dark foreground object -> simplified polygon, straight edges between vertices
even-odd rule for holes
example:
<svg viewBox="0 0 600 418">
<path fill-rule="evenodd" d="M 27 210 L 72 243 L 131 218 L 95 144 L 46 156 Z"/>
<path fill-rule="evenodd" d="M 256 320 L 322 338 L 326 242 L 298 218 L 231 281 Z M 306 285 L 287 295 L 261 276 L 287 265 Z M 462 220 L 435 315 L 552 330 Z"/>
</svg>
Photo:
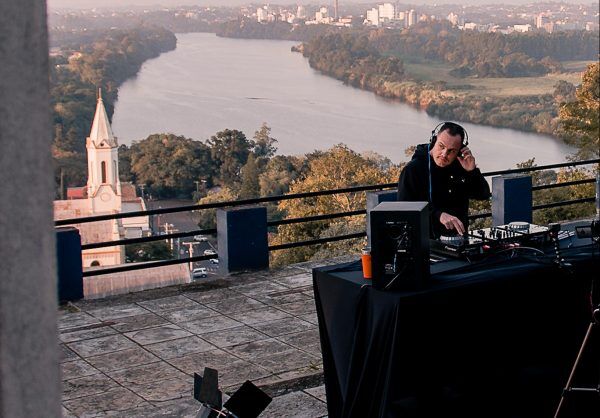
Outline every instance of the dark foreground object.
<svg viewBox="0 0 600 418">
<path fill-rule="evenodd" d="M 589 245 L 590 240 L 575 240 L 571 244 L 581 246 L 564 250 L 563 257 L 573 265 L 568 269 L 552 264 L 552 253 L 547 257 L 524 253 L 510 257 L 504 253 L 471 265 L 457 261 L 439 262 L 432 266 L 431 284 L 423 291 L 383 291 L 375 289 L 363 278 L 358 263 L 319 268 L 312 271 L 322 347 L 329 417 L 552 417 L 590 319 L 590 281 L 600 269 L 598 249 Z M 578 395 L 567 401 L 563 417 L 599 417 L 599 398 Z M 600 343 L 596 338 L 582 361 L 587 365 L 577 379 L 581 386 L 598 385 Z"/>
</svg>

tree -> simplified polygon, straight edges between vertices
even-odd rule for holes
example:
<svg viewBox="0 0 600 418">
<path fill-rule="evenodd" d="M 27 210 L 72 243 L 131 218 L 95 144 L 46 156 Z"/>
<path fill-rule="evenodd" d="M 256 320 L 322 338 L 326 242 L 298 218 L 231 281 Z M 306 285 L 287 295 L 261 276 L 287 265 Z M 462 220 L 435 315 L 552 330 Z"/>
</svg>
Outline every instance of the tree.
<svg viewBox="0 0 600 418">
<path fill-rule="evenodd" d="M 582 77 L 582 85 L 576 89 L 576 100 L 565 104 L 560 108 L 559 115 L 562 131 L 566 142 L 578 147 L 577 158 L 598 158 L 600 155 L 600 131 L 599 127 L 600 109 L 600 64 L 597 62 L 589 65 Z"/>
<path fill-rule="evenodd" d="M 234 191 L 227 187 L 223 187 L 211 192 L 205 197 L 199 200 L 198 204 L 203 204 L 225 202 L 238 200 L 238 196 Z M 203 229 L 214 228 L 216 227 L 216 209 L 204 209 L 199 211 L 196 220 L 199 227 Z"/>
<path fill-rule="evenodd" d="M 385 183 L 395 181 L 399 174 L 396 166 L 387 171 L 381 170 L 373 160 L 366 159 L 341 143 L 326 152 L 317 153 L 315 157 L 309 160 L 309 167 L 306 176 L 292 184 L 289 192 L 296 193 L 327 190 L 361 185 Z M 279 210 L 286 213 L 288 218 L 296 218 L 323 214 L 358 210 L 366 208 L 365 192 L 357 192 L 306 198 L 300 201 L 282 201 L 279 205 Z M 331 235 L 334 230 L 337 234 L 364 231 L 365 226 L 364 217 L 351 217 L 340 220 L 329 220 L 307 223 L 283 225 L 278 228 L 277 233 L 273 238 L 273 243 L 282 243 L 313 239 Z M 273 253 L 272 260 L 274 265 L 303 261 L 312 258 L 318 251 L 321 256 L 336 253 L 339 248 L 352 252 L 360 249 L 362 240 L 333 243 L 323 246 L 300 247 L 291 251 L 283 250 Z"/>
<path fill-rule="evenodd" d="M 200 178 L 212 176 L 213 170 L 210 157 L 210 151 L 206 145 L 199 141 L 171 134 L 154 134 L 139 142 L 134 141 L 130 148 L 131 170 L 138 184 L 145 184 L 151 192 L 161 197 L 182 196 L 190 196 L 196 189 L 194 181 Z"/>
<path fill-rule="evenodd" d="M 151 242 L 136 244 L 125 245 L 126 256 L 129 262 L 140 262 L 156 260 L 164 260 L 172 258 L 172 253 L 169 247 L 164 241 L 158 242 Z"/>
<path fill-rule="evenodd" d="M 254 154 L 250 154 L 245 165 L 241 168 L 241 185 L 239 195 L 239 199 L 249 199 L 258 197 L 260 193 L 259 178 L 259 169 L 257 159 Z"/>
<path fill-rule="evenodd" d="M 246 138 L 242 131 L 225 129 L 226 130 L 218 132 L 207 141 L 210 151 L 212 159 L 217 169 L 219 180 L 221 185 L 229 187 L 235 187 L 240 180 L 240 175 L 241 167 L 245 165 L 249 154 L 254 145 L 254 143 Z"/>
<path fill-rule="evenodd" d="M 266 123 L 263 123 L 260 129 L 254 133 L 254 147 L 253 151 L 254 155 L 258 158 L 269 159 L 275 155 L 277 148 L 274 144 L 278 142 L 276 138 L 270 137 L 271 129 Z"/>
</svg>

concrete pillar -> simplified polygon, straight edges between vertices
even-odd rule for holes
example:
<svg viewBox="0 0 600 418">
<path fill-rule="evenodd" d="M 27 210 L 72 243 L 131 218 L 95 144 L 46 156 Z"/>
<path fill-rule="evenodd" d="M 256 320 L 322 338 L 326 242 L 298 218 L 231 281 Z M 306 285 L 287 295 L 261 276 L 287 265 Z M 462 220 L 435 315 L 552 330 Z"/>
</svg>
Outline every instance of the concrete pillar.
<svg viewBox="0 0 600 418">
<path fill-rule="evenodd" d="M 366 219 L 367 244 L 370 248 L 371 245 L 371 235 L 370 218 L 370 214 L 371 210 L 381 203 L 387 201 L 397 201 L 397 190 L 384 190 L 386 191 L 368 192 L 366 194 L 366 208 L 367 212 Z"/>
<path fill-rule="evenodd" d="M 217 210 L 217 233 L 219 264 L 219 273 L 224 274 L 252 270 L 268 269 L 269 265 L 267 226 L 267 212 L 266 207 L 253 206 Z"/>
<path fill-rule="evenodd" d="M 512 175 L 497 176 L 492 178 L 492 225 L 495 226 L 507 224 L 514 221 L 528 222 L 532 222 L 532 181 L 531 176 L 527 175 L 518 174 Z"/>
<path fill-rule="evenodd" d="M 50 147 L 52 138 L 49 101 L 48 68 L 48 49 L 46 5 L 45 0 L 1 0 L 0 5 L 0 179 L 0 258 L 1 262 L 0 293 L 0 417 L 20 418 L 61 416 L 61 395 L 58 359 L 56 268 L 52 202 L 55 189 Z"/>
</svg>

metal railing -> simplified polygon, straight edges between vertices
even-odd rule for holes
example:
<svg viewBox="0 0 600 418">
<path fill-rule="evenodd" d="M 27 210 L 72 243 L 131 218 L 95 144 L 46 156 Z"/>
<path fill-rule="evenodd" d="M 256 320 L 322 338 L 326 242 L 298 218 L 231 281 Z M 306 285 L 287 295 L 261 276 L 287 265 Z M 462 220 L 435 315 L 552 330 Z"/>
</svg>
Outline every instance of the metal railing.
<svg viewBox="0 0 600 418">
<path fill-rule="evenodd" d="M 191 205 L 114 214 L 57 220 L 54 226 L 62 226 L 109 220 L 183 212 L 189 212 L 209 209 L 228 208 L 331 195 L 383 190 L 397 188 L 397 183 L 385 183 L 381 184 L 350 187 L 312 192 L 299 193 L 223 202 Z M 83 250 L 93 249 L 121 245 L 127 245 L 181 238 L 197 235 L 209 235 L 217 233 L 216 228 L 172 233 L 162 235 L 85 244 L 81 246 Z M 83 272 L 84 277 L 184 263 L 188 263 L 207 260 L 216 256 L 210 255 L 156 261 L 96 269 L 87 270 Z M 268 221 L 267 226 L 272 227 L 276 226 L 319 221 L 340 218 L 365 215 L 367 209 L 279 220 Z M 501 175 L 527 173 L 561 168 L 595 164 L 600 164 L 600 159 L 570 162 L 540 166 L 488 172 L 482 173 L 486 177 Z M 268 246 L 269 251 L 275 251 L 351 239 L 361 238 L 367 235 L 364 231 L 343 235 Z M 532 210 L 537 210 L 584 203 L 593 202 L 596 198 L 590 197 L 536 205 L 533 206 Z M 532 191 L 595 183 L 593 178 L 565 182 L 533 186 Z M 469 215 L 469 220 L 488 218 L 492 216 L 491 212 Z"/>
</svg>

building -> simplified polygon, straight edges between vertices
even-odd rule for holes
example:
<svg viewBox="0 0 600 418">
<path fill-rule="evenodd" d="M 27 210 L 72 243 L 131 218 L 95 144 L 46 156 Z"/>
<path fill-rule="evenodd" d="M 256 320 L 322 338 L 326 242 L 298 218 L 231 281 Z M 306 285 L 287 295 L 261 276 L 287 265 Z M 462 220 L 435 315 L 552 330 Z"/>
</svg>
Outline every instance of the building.
<svg viewBox="0 0 600 418">
<path fill-rule="evenodd" d="M 452 12 L 447 16 L 447 20 L 452 23 L 453 26 L 457 26 L 459 22 L 459 16 Z"/>
<path fill-rule="evenodd" d="M 407 16 L 407 27 L 413 26 L 416 22 L 416 11 L 413 9 L 412 9 L 406 14 Z"/>
<path fill-rule="evenodd" d="M 390 21 L 395 19 L 396 17 L 396 9 L 394 5 L 390 3 L 384 3 L 383 5 L 379 5 L 378 7 L 379 15 L 379 19 L 380 19 L 385 22 L 386 21 Z"/>
<path fill-rule="evenodd" d="M 366 15 L 365 24 L 371 25 L 374 26 L 379 26 L 379 9 L 377 8 L 373 8 L 369 10 L 367 10 Z"/>
<path fill-rule="evenodd" d="M 302 5 L 298 5 L 296 14 L 298 19 L 305 19 L 307 16 L 305 7 Z"/>
<path fill-rule="evenodd" d="M 261 7 L 259 9 L 258 7 L 256 13 L 257 17 L 257 21 L 260 22 L 266 22 L 268 19 L 268 11 Z"/>
<path fill-rule="evenodd" d="M 144 200 L 136 195 L 135 186 L 130 183 L 122 183 L 119 179 L 117 138 L 113 134 L 100 93 L 89 137 L 86 140 L 88 167 L 88 178 L 86 186 L 67 189 L 67 200 L 54 200 L 54 214 L 55 220 L 147 210 Z M 135 238 L 151 235 L 148 216 L 135 217 L 78 224 L 73 225 L 80 231 L 82 244 L 111 241 L 127 238 Z M 125 260 L 123 245 L 82 251 L 83 268 L 123 264 Z"/>
<path fill-rule="evenodd" d="M 333 19 L 329 16 L 329 12 L 327 7 L 321 7 L 315 14 L 315 19 L 317 23 L 327 24 L 332 22 Z"/>
<path fill-rule="evenodd" d="M 513 26 L 516 33 L 517 32 L 528 32 L 532 30 L 532 25 L 528 24 L 518 24 Z"/>
</svg>

